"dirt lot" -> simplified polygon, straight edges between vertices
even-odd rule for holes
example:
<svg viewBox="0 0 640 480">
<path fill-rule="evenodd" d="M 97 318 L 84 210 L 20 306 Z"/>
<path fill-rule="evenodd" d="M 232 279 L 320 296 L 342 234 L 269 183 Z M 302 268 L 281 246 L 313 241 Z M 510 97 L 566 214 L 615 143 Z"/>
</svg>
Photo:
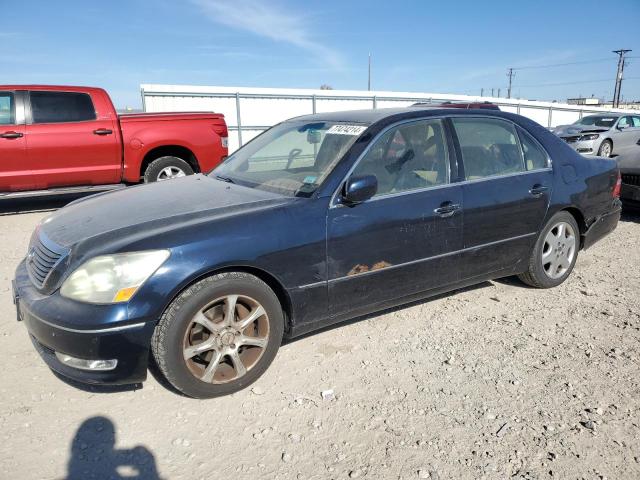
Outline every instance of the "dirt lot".
<svg viewBox="0 0 640 480">
<path fill-rule="evenodd" d="M 44 212 L 0 216 L 0 352 L 3 369 L 0 391 L 0 477 L 9 479 L 74 478 L 254 479 L 259 478 L 404 478 L 521 478 L 620 479 L 640 478 L 640 241 L 640 216 L 627 214 L 616 232 L 581 256 L 569 281 L 557 289 L 545 291 L 529 289 L 512 280 L 498 281 L 372 317 L 284 345 L 267 374 L 250 389 L 225 398 L 200 402 L 175 395 L 151 377 L 141 390 L 81 390 L 57 379 L 37 356 L 22 325 L 16 322 L 9 281 L 25 250 L 30 233 Z M 321 390 L 334 390 L 335 399 L 322 400 Z"/>
</svg>

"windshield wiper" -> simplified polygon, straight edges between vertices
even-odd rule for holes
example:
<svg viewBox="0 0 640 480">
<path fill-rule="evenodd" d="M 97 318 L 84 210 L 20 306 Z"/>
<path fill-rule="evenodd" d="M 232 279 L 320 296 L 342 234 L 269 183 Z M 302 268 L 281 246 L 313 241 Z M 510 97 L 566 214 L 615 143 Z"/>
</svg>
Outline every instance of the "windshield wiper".
<svg viewBox="0 0 640 480">
<path fill-rule="evenodd" d="M 229 183 L 235 183 L 231 178 L 216 174 L 215 177 L 220 180 Z"/>
</svg>

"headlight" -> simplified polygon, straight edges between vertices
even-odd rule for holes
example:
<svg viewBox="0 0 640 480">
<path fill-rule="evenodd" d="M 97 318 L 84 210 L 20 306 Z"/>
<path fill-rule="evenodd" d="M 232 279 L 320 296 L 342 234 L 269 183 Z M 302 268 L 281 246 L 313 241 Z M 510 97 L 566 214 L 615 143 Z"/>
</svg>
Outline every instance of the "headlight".
<svg viewBox="0 0 640 480">
<path fill-rule="evenodd" d="M 155 250 L 130 253 L 107 255 L 94 257 L 83 264 L 70 275 L 62 285 L 60 294 L 68 298 L 89 303 L 118 303 L 128 301 L 144 283 L 166 260 L 169 256 L 169 250 Z"/>
<path fill-rule="evenodd" d="M 587 134 L 580 136 L 579 141 L 592 140 L 599 138 L 599 134 Z"/>
</svg>

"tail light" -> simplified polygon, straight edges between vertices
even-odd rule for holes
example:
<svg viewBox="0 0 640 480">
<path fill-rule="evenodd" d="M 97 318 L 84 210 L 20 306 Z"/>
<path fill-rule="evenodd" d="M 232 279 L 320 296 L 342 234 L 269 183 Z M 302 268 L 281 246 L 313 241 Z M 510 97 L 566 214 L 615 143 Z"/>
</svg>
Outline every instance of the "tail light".
<svg viewBox="0 0 640 480">
<path fill-rule="evenodd" d="M 613 198 L 619 198 L 621 193 L 621 186 L 622 182 L 621 175 L 620 171 L 618 169 L 617 178 L 612 194 Z"/>
<path fill-rule="evenodd" d="M 223 148 L 228 148 L 228 130 L 226 124 L 223 123 L 219 124 L 215 123 L 217 124 L 213 124 L 213 128 L 214 132 L 218 134 L 221 138 L 221 143 Z"/>
</svg>

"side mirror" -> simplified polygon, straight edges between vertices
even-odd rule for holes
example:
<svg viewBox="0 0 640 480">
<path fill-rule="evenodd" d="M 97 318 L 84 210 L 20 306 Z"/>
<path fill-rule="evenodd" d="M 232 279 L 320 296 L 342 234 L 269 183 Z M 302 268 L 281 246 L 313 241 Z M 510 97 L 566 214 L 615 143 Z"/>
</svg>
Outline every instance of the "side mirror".
<svg viewBox="0 0 640 480">
<path fill-rule="evenodd" d="M 342 197 L 343 201 L 347 204 L 351 204 L 352 205 L 364 202 L 372 197 L 376 194 L 378 187 L 377 178 L 373 175 L 365 175 L 363 176 L 353 176 L 348 179 L 345 185 Z"/>
</svg>

